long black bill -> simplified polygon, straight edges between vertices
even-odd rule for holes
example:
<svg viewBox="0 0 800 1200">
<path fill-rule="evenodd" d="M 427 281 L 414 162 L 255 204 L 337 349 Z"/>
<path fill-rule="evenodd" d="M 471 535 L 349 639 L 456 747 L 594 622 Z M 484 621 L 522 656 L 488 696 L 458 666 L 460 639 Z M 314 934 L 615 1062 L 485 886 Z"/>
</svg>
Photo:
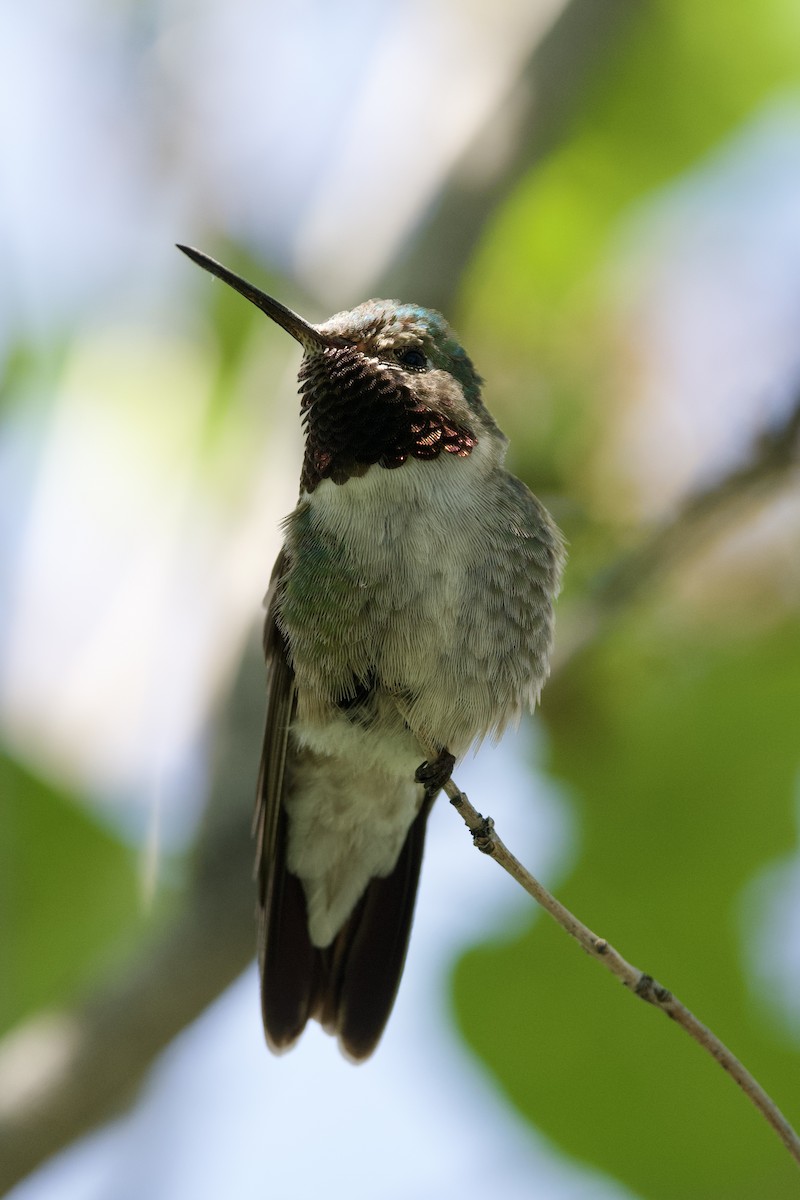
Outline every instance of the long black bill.
<svg viewBox="0 0 800 1200">
<path fill-rule="evenodd" d="M 222 280 L 241 294 L 285 330 L 308 351 L 322 350 L 329 344 L 327 340 L 314 326 L 273 298 L 256 288 L 212 258 L 194 248 L 177 243 L 177 248 L 197 264 Z"/>
</svg>

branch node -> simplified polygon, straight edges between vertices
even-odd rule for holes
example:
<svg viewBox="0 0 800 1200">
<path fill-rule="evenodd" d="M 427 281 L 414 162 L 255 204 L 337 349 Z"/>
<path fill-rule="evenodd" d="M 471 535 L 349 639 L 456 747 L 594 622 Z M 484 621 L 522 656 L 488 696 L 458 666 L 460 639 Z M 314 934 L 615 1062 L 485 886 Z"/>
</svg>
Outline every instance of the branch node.
<svg viewBox="0 0 800 1200">
<path fill-rule="evenodd" d="M 671 992 L 656 981 L 648 974 L 642 973 L 633 990 L 637 996 L 649 1003 L 662 1007 L 670 1002 L 673 998 Z"/>
</svg>

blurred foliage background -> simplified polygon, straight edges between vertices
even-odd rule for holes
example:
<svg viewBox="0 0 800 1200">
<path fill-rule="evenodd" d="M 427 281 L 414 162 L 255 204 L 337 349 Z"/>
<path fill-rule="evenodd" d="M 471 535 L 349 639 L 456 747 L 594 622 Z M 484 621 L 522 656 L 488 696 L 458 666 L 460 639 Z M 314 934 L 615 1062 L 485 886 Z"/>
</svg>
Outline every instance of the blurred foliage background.
<svg viewBox="0 0 800 1200">
<path fill-rule="evenodd" d="M 487 381 L 487 400 L 511 441 L 510 464 L 550 506 L 571 543 L 555 666 L 539 717 L 545 756 L 533 768 L 558 785 L 576 837 L 558 893 L 585 921 L 674 990 L 743 1059 L 795 1124 L 799 1122 L 800 867 L 797 824 L 800 685 L 800 53 L 800 13 L 791 2 L 568 0 L 476 6 L 401 3 L 276 6 L 158 3 L 59 7 L 39 0 L 6 21 L 1 305 L 0 516 L 0 840 L 3 988 L 0 998 L 0 1184 L 8 1185 L 131 1101 L 156 1054 L 247 966 L 252 944 L 248 823 L 263 708 L 261 671 L 251 637 L 285 512 L 293 506 L 300 453 L 292 347 L 255 312 L 182 262 L 170 242 L 194 242 L 313 318 L 381 292 L 443 307 Z M 629 999 L 555 930 L 527 910 L 452 962 L 451 1010 L 459 1035 L 507 1100 L 561 1152 L 643 1198 L 793 1196 L 797 1173 L 782 1147 L 721 1072 L 664 1020 Z M 472 797 L 504 830 L 493 797 Z M 511 847 L 536 871 L 539 847 Z"/>
</svg>

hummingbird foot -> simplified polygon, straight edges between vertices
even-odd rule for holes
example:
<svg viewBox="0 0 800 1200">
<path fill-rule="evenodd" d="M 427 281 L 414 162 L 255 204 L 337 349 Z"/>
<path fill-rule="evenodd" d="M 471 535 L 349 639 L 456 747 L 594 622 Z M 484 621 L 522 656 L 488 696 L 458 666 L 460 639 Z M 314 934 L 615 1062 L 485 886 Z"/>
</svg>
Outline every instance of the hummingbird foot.
<svg viewBox="0 0 800 1200">
<path fill-rule="evenodd" d="M 427 798 L 433 798 L 450 779 L 455 762 L 455 757 L 445 747 L 436 758 L 430 761 L 426 760 L 418 767 L 415 773 L 415 780 L 424 785 Z"/>
</svg>

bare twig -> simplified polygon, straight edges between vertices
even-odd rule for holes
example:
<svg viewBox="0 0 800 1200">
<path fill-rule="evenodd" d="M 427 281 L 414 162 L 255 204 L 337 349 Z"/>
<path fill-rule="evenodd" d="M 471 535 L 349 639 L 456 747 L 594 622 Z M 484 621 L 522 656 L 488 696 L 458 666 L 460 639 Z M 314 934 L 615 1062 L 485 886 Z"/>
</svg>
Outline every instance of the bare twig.
<svg viewBox="0 0 800 1200">
<path fill-rule="evenodd" d="M 180 913 L 129 963 L 127 971 L 66 1013 L 70 1053 L 61 1057 L 57 1072 L 11 1113 L 0 1106 L 0 1194 L 48 1156 L 125 1105 L 158 1052 L 246 966 L 252 955 L 252 899 L 249 837 L 252 779 L 260 739 L 263 696 L 263 660 L 255 642 L 244 663 L 239 686 L 226 708 L 227 737 L 235 742 L 215 769 L 209 817 L 199 839 L 195 867 Z M 800 401 L 782 427 L 758 441 L 750 461 L 689 500 L 677 516 L 613 568 L 593 590 L 582 622 L 583 636 L 555 658 L 552 674 L 554 681 L 583 644 L 596 642 L 610 622 L 626 611 L 667 562 L 671 567 L 702 528 L 731 520 L 740 505 L 761 488 L 778 486 L 797 465 Z M 585 948 L 612 970 L 620 963 L 632 974 L 622 982 L 677 1020 L 677 1002 L 647 976 L 626 964 L 602 939 L 597 938 L 540 886 L 492 833 L 492 854 Z M 777 1109 L 732 1055 L 714 1039 L 721 1053 L 703 1040 L 707 1030 L 681 1005 L 684 1026 L 738 1080 L 798 1159 L 798 1139 Z M 445 789 L 471 829 L 488 837 L 483 820 L 453 784 Z M 0 1095 L 4 1082 L 0 1063 Z M 743 1085 L 739 1071 L 751 1082 Z"/>
<path fill-rule="evenodd" d="M 42 1081 L 42 1089 L 11 1113 L 0 1108 L 0 1194 L 48 1156 L 125 1105 L 158 1051 L 233 979 L 252 957 L 252 899 L 249 838 L 252 780 L 260 738 L 263 697 L 263 660 L 255 642 L 248 652 L 238 688 L 226 706 L 227 737 L 235 742 L 215 770 L 209 817 L 199 839 L 195 869 L 180 913 L 131 962 L 122 979 L 113 980 L 68 1012 L 71 1050 L 52 1079 Z M 593 645 L 611 621 L 627 610 L 668 561 L 672 566 L 702 525 L 730 520 L 743 495 L 750 500 L 755 489 L 778 486 L 796 466 L 800 418 L 799 402 L 782 428 L 758 442 L 750 461 L 690 500 L 676 517 L 615 567 L 594 590 L 581 624 L 585 636 L 556 657 L 552 673 L 554 681 L 587 639 Z M 559 905 L 502 846 L 504 867 L 553 915 L 564 914 L 564 927 L 610 969 L 619 957 Z M 797 1158 L 797 1139 L 768 1097 L 763 1112 L 785 1140 Z M 470 829 L 481 831 L 482 819 L 464 797 L 458 807 Z M 646 977 L 631 967 L 633 988 Z M 710 1051 L 738 1079 L 727 1061 Z M 447 795 L 463 796 L 453 784 Z M 4 1077 L 0 1063 L 0 1094 Z M 503 846 L 493 834 L 492 844 Z"/>
<path fill-rule="evenodd" d="M 603 938 L 597 936 L 552 895 L 516 858 L 497 835 L 492 818 L 482 816 L 451 779 L 443 788 L 472 834 L 474 846 L 493 859 L 568 933 L 575 938 L 587 953 L 601 963 L 638 997 L 659 1009 L 678 1024 L 728 1072 L 776 1132 L 795 1160 L 800 1164 L 800 1138 L 769 1096 L 750 1073 L 710 1029 L 703 1025 L 685 1005 L 652 977 L 630 964 Z"/>
</svg>

